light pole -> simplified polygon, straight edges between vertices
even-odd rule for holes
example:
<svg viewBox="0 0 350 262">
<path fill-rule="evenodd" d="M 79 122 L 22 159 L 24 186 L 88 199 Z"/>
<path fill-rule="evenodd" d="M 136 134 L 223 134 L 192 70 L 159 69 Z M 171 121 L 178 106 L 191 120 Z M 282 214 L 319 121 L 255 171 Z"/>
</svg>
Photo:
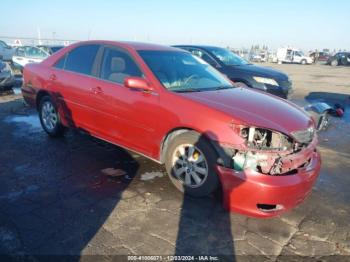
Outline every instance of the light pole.
<svg viewBox="0 0 350 262">
<path fill-rule="evenodd" d="M 52 32 L 52 37 L 53 43 L 54 45 L 55 41 L 56 32 Z"/>
</svg>

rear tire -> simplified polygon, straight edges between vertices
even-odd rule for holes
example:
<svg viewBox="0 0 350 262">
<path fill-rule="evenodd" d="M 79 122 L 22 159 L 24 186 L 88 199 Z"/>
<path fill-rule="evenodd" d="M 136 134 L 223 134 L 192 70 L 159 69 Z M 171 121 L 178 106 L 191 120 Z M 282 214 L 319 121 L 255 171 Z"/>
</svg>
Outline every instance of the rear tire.
<svg viewBox="0 0 350 262">
<path fill-rule="evenodd" d="M 39 116 L 41 124 L 44 130 L 49 136 L 54 137 L 62 137 L 64 134 L 66 128 L 61 124 L 61 122 L 60 117 L 58 113 L 57 108 L 52 99 L 50 96 L 44 96 L 40 99 L 39 110 Z"/>
<path fill-rule="evenodd" d="M 177 136 L 171 141 L 167 150 L 165 163 L 166 169 L 170 179 L 177 189 L 186 194 L 196 197 L 206 196 L 212 193 L 218 189 L 220 184 L 219 179 L 216 173 L 217 154 L 207 139 L 193 131 L 188 131 Z"/>
</svg>

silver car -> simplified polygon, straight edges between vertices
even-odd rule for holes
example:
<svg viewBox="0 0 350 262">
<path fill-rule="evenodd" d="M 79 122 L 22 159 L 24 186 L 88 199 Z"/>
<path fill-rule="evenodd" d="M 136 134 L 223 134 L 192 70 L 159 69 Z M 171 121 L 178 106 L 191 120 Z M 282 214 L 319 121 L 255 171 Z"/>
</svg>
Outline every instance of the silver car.
<svg viewBox="0 0 350 262">
<path fill-rule="evenodd" d="M 12 57 L 15 51 L 12 47 L 8 45 L 3 41 L 0 40 L 0 59 L 1 59 L 5 61 L 11 61 L 12 59 Z"/>
<path fill-rule="evenodd" d="M 0 90 L 4 90 L 4 89 L 12 87 L 15 83 L 15 79 L 14 74 L 9 64 L 0 60 Z"/>
</svg>

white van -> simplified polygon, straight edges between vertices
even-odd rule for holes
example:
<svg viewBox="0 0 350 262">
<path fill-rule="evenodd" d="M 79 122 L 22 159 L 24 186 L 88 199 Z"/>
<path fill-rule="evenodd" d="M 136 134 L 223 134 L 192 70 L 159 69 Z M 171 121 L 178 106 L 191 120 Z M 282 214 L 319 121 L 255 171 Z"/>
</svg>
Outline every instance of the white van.
<svg viewBox="0 0 350 262">
<path fill-rule="evenodd" d="M 304 55 L 303 52 L 297 49 L 291 48 L 279 48 L 277 51 L 277 62 L 280 63 L 292 63 L 303 64 L 303 65 L 307 64 L 311 64 L 313 63 L 313 59 L 310 57 Z"/>
</svg>

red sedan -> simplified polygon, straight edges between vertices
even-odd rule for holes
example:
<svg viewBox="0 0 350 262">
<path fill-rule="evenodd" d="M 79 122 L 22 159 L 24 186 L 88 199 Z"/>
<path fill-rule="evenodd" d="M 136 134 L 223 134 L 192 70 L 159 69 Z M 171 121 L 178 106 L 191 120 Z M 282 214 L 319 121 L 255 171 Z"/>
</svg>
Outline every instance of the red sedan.
<svg viewBox="0 0 350 262">
<path fill-rule="evenodd" d="M 310 192 L 320 170 L 320 156 L 316 149 L 317 139 L 313 121 L 300 108 L 289 102 L 252 89 L 234 87 L 230 81 L 205 62 L 185 51 L 170 47 L 149 44 L 103 41 L 89 41 L 74 44 L 59 51 L 40 63 L 27 65 L 24 70 L 24 83 L 22 92 L 27 103 L 37 108 L 43 129 L 52 137 L 62 136 L 68 127 L 79 128 L 98 138 L 139 153 L 155 161 L 165 165 L 171 181 L 180 190 L 192 196 L 202 196 L 210 194 L 221 187 L 224 194 L 224 204 L 227 209 L 253 216 L 266 217 L 274 216 L 300 203 Z"/>
</svg>

